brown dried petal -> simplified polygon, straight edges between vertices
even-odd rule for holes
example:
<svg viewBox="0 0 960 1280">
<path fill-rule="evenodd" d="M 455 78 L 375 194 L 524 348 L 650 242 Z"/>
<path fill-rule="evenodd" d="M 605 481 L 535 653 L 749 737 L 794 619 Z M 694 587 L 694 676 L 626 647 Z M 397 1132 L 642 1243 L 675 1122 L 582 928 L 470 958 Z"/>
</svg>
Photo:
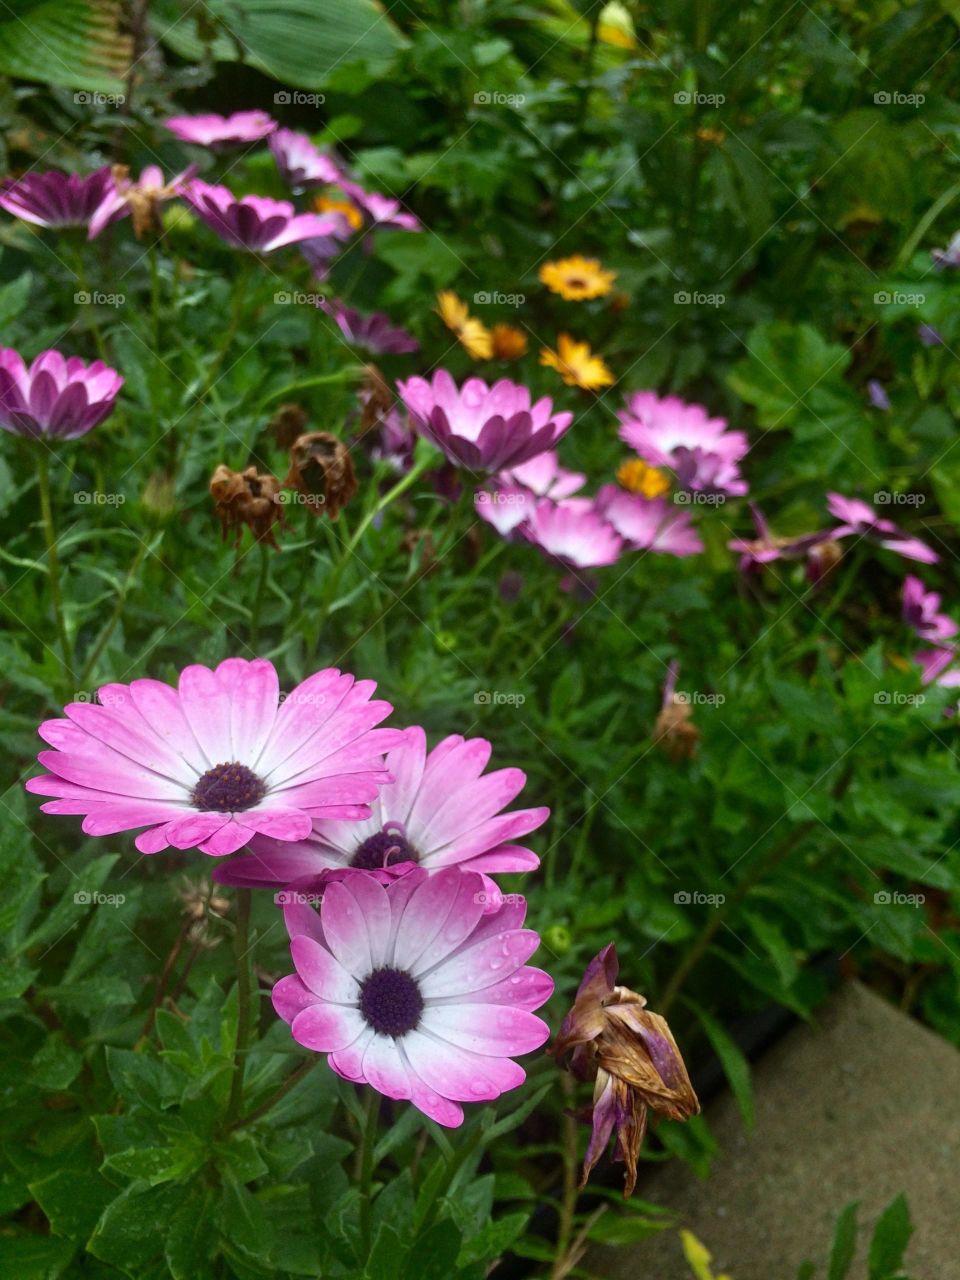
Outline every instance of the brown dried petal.
<svg viewBox="0 0 960 1280">
<path fill-rule="evenodd" d="M 692 721 L 692 708 L 690 704 L 673 701 L 663 708 L 659 714 L 654 729 L 654 742 L 664 750 L 674 764 L 684 759 L 693 759 L 696 753 L 701 733 Z"/>
<path fill-rule="evenodd" d="M 273 531 L 274 524 L 284 527 L 284 509 L 280 499 L 280 481 L 272 475 L 258 473 L 253 465 L 247 468 L 241 473 L 235 472 L 221 463 L 211 477 L 209 488 L 215 504 L 215 512 L 220 522 L 222 534 L 225 540 L 232 531 L 236 532 L 235 545 L 239 546 L 243 528 L 248 526 L 256 540 L 278 548 Z"/>
<path fill-rule="evenodd" d="M 271 433 L 278 447 L 288 451 L 297 439 L 304 431 L 309 418 L 307 411 L 297 403 L 285 403 L 279 406 L 267 426 L 267 430 Z"/>
</svg>

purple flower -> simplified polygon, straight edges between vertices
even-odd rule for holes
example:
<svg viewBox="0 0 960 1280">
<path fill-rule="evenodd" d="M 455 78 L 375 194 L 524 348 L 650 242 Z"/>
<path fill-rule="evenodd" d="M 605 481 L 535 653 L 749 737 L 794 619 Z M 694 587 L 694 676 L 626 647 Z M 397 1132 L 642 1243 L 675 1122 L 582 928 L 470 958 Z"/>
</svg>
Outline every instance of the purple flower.
<svg viewBox="0 0 960 1280">
<path fill-rule="evenodd" d="M 65 358 L 59 351 L 49 350 L 38 355 L 28 369 L 20 355 L 12 349 L 0 348 L 0 427 L 16 435 L 32 438 L 72 439 L 83 435 L 99 424 L 111 411 L 124 380 L 118 373 L 98 360 L 89 365 L 78 357 Z"/>
<path fill-rule="evenodd" d="M 335 215 L 296 214 L 290 202 L 252 195 L 237 198 L 226 187 L 210 185 L 200 180 L 195 180 L 183 189 L 183 195 L 203 221 L 227 243 L 257 253 L 266 253 L 291 244 L 334 234 L 339 223 Z"/>
<path fill-rule="evenodd" d="M 834 532 L 834 537 L 842 537 L 854 534 L 873 538 L 881 546 L 909 559 L 927 563 L 935 563 L 939 558 L 935 551 L 919 539 L 910 537 L 891 521 L 879 516 L 869 504 L 858 499 L 850 498 L 831 491 L 826 495 L 829 512 L 843 523 Z"/>
<path fill-rule="evenodd" d="M 943 345 L 943 338 L 935 328 L 929 324 L 923 323 L 918 328 L 917 335 L 922 345 L 926 347 L 932 347 Z"/>
<path fill-rule="evenodd" d="M 418 376 L 397 384 L 414 426 L 420 434 L 437 446 L 452 463 L 476 472 L 494 472 L 517 466 L 553 446 L 573 420 L 570 412 L 555 413 L 551 399 L 547 396 L 532 404 L 530 390 L 503 378 L 489 387 L 481 378 L 468 378 L 459 389 L 450 374 L 441 368 L 434 375 L 431 383 Z"/>
<path fill-rule="evenodd" d="M 560 467 L 556 450 L 545 450 L 528 461 L 513 467 L 499 478 L 521 484 L 538 497 L 543 497 L 558 501 L 568 498 L 579 491 L 587 481 L 584 474 L 569 471 Z"/>
<path fill-rule="evenodd" d="M 407 354 L 419 350 L 420 343 L 406 331 L 393 325 L 389 316 L 381 312 L 364 315 L 335 299 L 331 302 L 324 300 L 318 304 L 323 311 L 332 317 L 347 341 L 353 345 L 361 347 L 374 354 Z"/>
<path fill-rule="evenodd" d="M 939 612 L 942 597 L 938 593 L 926 591 L 923 582 L 913 575 L 906 575 L 903 586 L 903 615 L 905 622 L 913 628 L 921 639 L 937 642 L 954 636 L 958 629 L 957 624 L 948 616 Z"/>
<path fill-rule="evenodd" d="M 630 493 L 615 485 L 605 485 L 599 490 L 594 501 L 595 509 L 625 541 L 630 548 L 686 557 L 703 551 L 703 543 L 692 525 L 689 510 L 680 510 L 663 498 L 646 498 L 639 494 Z"/>
<path fill-rule="evenodd" d="M 539 501 L 521 526 L 521 532 L 550 557 L 569 567 L 580 569 L 607 565 L 617 562 L 623 547 L 622 539 L 608 522 L 598 514 L 589 500 L 571 499 L 558 503 L 544 499 Z"/>
<path fill-rule="evenodd" d="M 27 174 L 20 178 L 4 180 L 0 187 L 0 207 L 20 219 L 39 226 L 59 229 L 89 226 L 104 199 L 114 188 L 113 172 L 111 166 L 104 166 L 86 177 L 54 171 Z M 121 211 L 116 211 L 107 222 L 123 215 Z"/>
<path fill-rule="evenodd" d="M 890 400 L 882 383 L 876 379 L 872 379 L 867 382 L 868 398 L 871 405 L 878 410 L 886 412 L 890 410 L 891 406 Z"/>
<path fill-rule="evenodd" d="M 422 230 L 421 223 L 414 215 L 404 211 L 399 200 L 378 193 L 368 192 L 358 184 L 342 176 L 339 180 L 339 185 L 365 215 L 365 220 L 373 227 L 384 229 L 400 229 L 410 231 L 418 231 Z"/>
<path fill-rule="evenodd" d="M 300 192 L 312 187 L 338 184 L 343 176 L 341 170 L 333 158 L 321 151 L 306 134 L 278 127 L 269 137 L 268 145 L 273 155 L 282 178 L 294 191 Z"/>
<path fill-rule="evenodd" d="M 394 404 L 380 417 L 380 435 L 378 443 L 371 449 L 371 458 L 375 461 L 382 461 L 397 471 L 406 472 L 412 467 L 416 436 L 408 422 Z M 362 403 L 371 396 L 371 392 L 363 389 L 358 393 Z"/>
<path fill-rule="evenodd" d="M 352 234 L 352 229 L 343 214 L 335 211 L 328 211 L 319 216 L 326 222 L 326 230 L 323 235 L 313 236 L 301 242 L 299 248 L 311 269 L 316 280 L 323 281 L 328 278 L 330 260 L 340 252 L 342 242 L 349 240 Z"/>
<path fill-rule="evenodd" d="M 619 415 L 621 421 L 620 436 L 649 465 L 667 467 L 675 471 L 681 487 L 696 491 L 724 492 L 732 496 L 741 496 L 748 490 L 736 464 L 748 452 L 749 444 L 745 433 L 726 431 L 726 419 L 710 418 L 702 405 L 688 403 L 675 396 L 660 397 L 653 391 L 642 391 L 633 394 Z"/>
<path fill-rule="evenodd" d="M 921 666 L 921 680 L 924 685 L 935 683 L 941 687 L 950 688 L 960 687 L 960 667 L 952 666 L 958 654 L 952 649 L 936 648 L 919 652 L 914 655 L 914 660 Z"/>
<path fill-rule="evenodd" d="M 762 511 L 755 505 L 751 503 L 751 513 L 757 534 L 756 539 L 734 539 L 727 543 L 728 549 L 741 553 L 740 569 L 744 571 L 781 559 L 796 559 L 815 554 L 817 548 L 828 544 L 841 534 L 841 530 L 823 531 L 795 536 L 774 536 Z"/>
<path fill-rule="evenodd" d="M 939 270 L 960 268 L 960 231 L 953 235 L 945 249 L 936 248 L 931 251 L 934 266 Z"/>
<path fill-rule="evenodd" d="M 183 141 L 209 147 L 249 144 L 262 139 L 278 128 L 277 124 L 266 112 L 255 110 L 235 113 L 226 117 L 214 113 L 201 115 L 187 115 L 169 118 L 164 123 L 166 128 Z"/>
</svg>

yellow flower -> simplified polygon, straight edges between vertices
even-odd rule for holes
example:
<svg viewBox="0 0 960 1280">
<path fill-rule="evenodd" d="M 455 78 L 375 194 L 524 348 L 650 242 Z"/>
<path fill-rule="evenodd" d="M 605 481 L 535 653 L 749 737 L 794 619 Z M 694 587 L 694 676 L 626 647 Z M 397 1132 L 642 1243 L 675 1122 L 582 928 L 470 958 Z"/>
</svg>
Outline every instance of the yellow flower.
<svg viewBox="0 0 960 1280">
<path fill-rule="evenodd" d="M 445 324 L 456 336 L 469 355 L 475 359 L 490 359 L 493 354 L 493 341 L 490 331 L 478 320 L 470 316 L 467 306 L 451 291 L 442 291 L 437 296 L 437 313 Z"/>
<path fill-rule="evenodd" d="M 539 278 L 550 290 L 568 300 L 580 301 L 604 296 L 612 290 L 617 272 L 605 270 L 597 259 L 590 259 L 575 255 L 558 261 L 544 263 L 539 272 Z"/>
<path fill-rule="evenodd" d="M 669 480 L 663 471 L 651 466 L 639 459 L 630 459 L 621 464 L 616 473 L 617 480 L 622 487 L 633 493 L 638 493 L 647 498 L 659 497 L 669 489 Z"/>
<path fill-rule="evenodd" d="M 568 334 L 560 333 L 557 343 L 557 351 L 547 348 L 542 349 L 540 355 L 540 365 L 555 369 L 568 386 L 576 386 L 586 390 L 593 390 L 612 385 L 615 379 L 601 357 L 592 354 L 588 342 L 578 342 Z"/>
<path fill-rule="evenodd" d="M 697 1280 L 730 1280 L 729 1275 L 715 1275 L 711 1268 L 712 1254 L 693 1233 L 687 1230 L 681 1230 L 680 1234 L 685 1258 Z"/>
<path fill-rule="evenodd" d="M 494 325 L 491 331 L 494 358 L 505 360 L 519 359 L 526 353 L 528 344 L 527 337 L 523 331 L 509 324 L 501 323 Z"/>
<path fill-rule="evenodd" d="M 363 216 L 357 207 L 345 200 L 339 200 L 324 196 L 316 196 L 313 203 L 315 211 L 322 213 L 326 212 L 339 213 L 345 218 L 353 230 L 360 230 L 364 223 Z"/>
</svg>

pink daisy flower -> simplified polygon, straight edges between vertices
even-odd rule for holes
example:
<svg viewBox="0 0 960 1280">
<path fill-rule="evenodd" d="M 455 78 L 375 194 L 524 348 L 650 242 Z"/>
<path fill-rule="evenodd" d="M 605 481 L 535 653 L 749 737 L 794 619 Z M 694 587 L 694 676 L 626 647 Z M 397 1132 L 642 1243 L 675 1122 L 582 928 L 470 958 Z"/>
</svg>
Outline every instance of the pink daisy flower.
<svg viewBox="0 0 960 1280">
<path fill-rule="evenodd" d="M 599 490 L 594 501 L 596 510 L 633 549 L 646 550 L 683 557 L 703 552 L 703 543 L 692 525 L 689 511 L 680 509 L 662 498 L 649 499 L 626 491 L 615 485 L 605 485 Z"/>
<path fill-rule="evenodd" d="M 89 175 L 67 174 L 55 170 L 28 173 L 19 178 L 4 179 L 0 185 L 0 207 L 19 219 L 42 227 L 58 229 L 87 227 L 104 199 L 115 186 L 111 166 L 104 166 Z"/>
<path fill-rule="evenodd" d="M 259 833 L 285 842 L 307 838 L 315 818 L 366 819 L 380 784 L 390 779 L 381 755 L 398 741 L 399 731 L 373 728 L 393 710 L 388 702 L 370 700 L 376 685 L 331 668 L 312 675 L 282 699 L 276 671 L 270 661 L 229 658 L 213 670 L 194 664 L 182 670 L 177 690 L 153 678 L 101 687 L 98 703 L 74 702 L 65 708 L 67 718 L 45 721 L 38 733 L 54 750 L 40 752 L 39 762 L 51 772 L 27 781 L 28 791 L 55 798 L 40 806 L 48 813 L 85 815 L 82 830 L 95 837 L 145 827 L 134 843 L 142 853 L 154 854 L 170 846 L 221 856 L 235 852 Z"/>
<path fill-rule="evenodd" d="M 12 349 L 0 348 L 0 427 L 16 435 L 30 438 L 71 439 L 84 435 L 110 415 L 124 380 L 121 375 L 98 360 L 88 365 L 79 356 L 65 357 L 57 350 L 48 350 L 37 356 L 28 368 L 19 353 Z"/>
<path fill-rule="evenodd" d="M 396 384 L 415 427 L 420 434 L 438 447 L 453 464 L 478 472 L 494 472 L 521 465 L 553 445 L 573 421 L 571 412 L 554 413 L 552 400 L 547 396 L 532 404 L 529 388 L 503 379 L 490 386 L 482 379 L 471 376 L 459 389 L 449 373 L 442 369 L 435 372 L 431 383 L 417 376 Z"/>
<path fill-rule="evenodd" d="M 251 843 L 251 854 L 215 870 L 220 882 L 255 887 L 292 884 L 296 880 L 347 867 L 393 872 L 418 864 L 430 873 L 454 865 L 483 874 L 532 871 L 540 864 L 536 853 L 514 842 L 544 824 L 550 811 L 544 807 L 501 812 L 520 794 L 527 777 L 519 768 L 503 768 L 484 775 L 493 747 L 483 738 L 465 739 L 458 735 L 448 736 L 428 753 L 424 730 L 417 725 L 405 731 L 403 741 L 391 749 L 384 763 L 394 780 L 380 788 L 365 821 L 316 821 L 308 838 L 290 844 L 260 836 Z"/>
<path fill-rule="evenodd" d="M 295 213 L 292 203 L 265 197 L 249 195 L 238 198 L 224 186 L 214 185 L 196 179 L 183 188 L 182 194 L 202 220 L 222 239 L 233 246 L 257 253 L 267 253 L 282 247 L 318 238 L 325 240 L 342 238 L 344 220 L 337 214 Z"/>
<path fill-rule="evenodd" d="M 503 478 L 511 480 L 525 487 L 538 497 L 549 498 L 557 502 L 568 498 L 579 491 L 586 482 L 586 475 L 567 470 L 559 465 L 558 456 L 556 450 L 546 450 L 525 462 L 513 467 L 503 474 Z"/>
<path fill-rule="evenodd" d="M 282 178 L 293 191 L 300 192 L 312 187 L 335 184 L 339 182 L 342 175 L 339 166 L 330 156 L 320 150 L 306 134 L 283 128 L 278 128 L 269 136 L 268 145 L 273 155 Z"/>
<path fill-rule="evenodd" d="M 421 231 L 421 224 L 415 215 L 404 211 L 399 200 L 379 193 L 368 192 L 361 186 L 351 180 L 341 177 L 338 184 L 364 214 L 367 221 L 375 228 Z"/>
<path fill-rule="evenodd" d="M 739 475 L 736 463 L 748 452 L 749 443 L 744 433 L 727 431 L 726 419 L 710 418 L 702 405 L 688 403 L 676 396 L 660 397 L 653 391 L 640 391 L 632 395 L 619 415 L 621 421 L 620 436 L 649 464 L 674 469 L 683 487 L 693 490 L 711 490 L 739 496 L 746 492 L 746 484 Z"/>
<path fill-rule="evenodd" d="M 537 503 L 528 519 L 521 527 L 521 532 L 547 554 L 569 567 L 576 568 L 598 567 L 616 562 L 623 548 L 623 541 L 611 525 L 598 514 L 589 500 L 572 498 L 560 503 L 543 500 Z"/>
<path fill-rule="evenodd" d="M 419 868 L 384 886 L 371 876 L 351 876 L 325 886 L 319 914 L 303 901 L 283 907 L 296 973 L 281 979 L 272 990 L 276 1013 L 290 1024 L 293 1038 L 308 1049 L 327 1054 L 330 1067 L 349 1082 L 367 1083 L 385 1096 L 408 1101 L 439 1124 L 454 1128 L 463 1122 L 462 1102 L 489 1101 L 523 1083 L 526 1073 L 512 1058 L 539 1048 L 549 1036 L 547 1024 L 533 1013 L 554 991 L 549 975 L 524 963 L 540 944 L 536 932 L 523 928 L 525 901 L 516 897 L 485 914 L 482 878 L 450 867 L 433 876 Z"/>
<path fill-rule="evenodd" d="M 159 165 L 147 165 L 136 182 L 128 178 L 113 178 L 113 189 L 109 190 L 90 220 L 88 238 L 92 240 L 99 236 L 106 226 L 130 213 L 132 208 L 139 202 L 159 205 L 176 197 L 182 185 L 192 180 L 196 172 L 196 165 L 191 165 L 166 182 Z"/>
<path fill-rule="evenodd" d="M 939 558 L 936 552 L 920 539 L 908 535 L 890 520 L 879 516 L 871 505 L 861 500 L 844 496 L 835 492 L 830 492 L 826 495 L 829 512 L 843 524 L 833 532 L 835 537 L 854 535 L 871 537 L 882 547 L 888 549 L 905 558 L 925 563 L 936 563 Z"/>
<path fill-rule="evenodd" d="M 743 572 L 782 559 L 798 559 L 807 556 L 813 558 L 815 572 L 821 554 L 816 550 L 830 544 L 840 534 L 840 530 L 828 530 L 793 536 L 778 536 L 773 534 L 764 514 L 755 504 L 751 504 L 751 514 L 757 534 L 755 539 L 734 539 L 727 542 L 728 549 L 741 553 L 740 568 Z"/>
<path fill-rule="evenodd" d="M 937 592 L 927 592 L 922 581 L 912 575 L 907 575 L 903 585 L 903 618 L 917 633 L 920 638 L 936 643 L 956 635 L 958 628 L 956 623 L 948 616 L 940 612 L 941 597 Z"/>
<path fill-rule="evenodd" d="M 169 118 L 164 122 L 166 128 L 183 141 L 202 146 L 212 146 L 241 145 L 255 142 L 267 136 L 277 129 L 277 124 L 266 112 L 254 110 L 234 113 L 227 117 L 214 113 L 198 115 L 186 115 Z"/>
</svg>

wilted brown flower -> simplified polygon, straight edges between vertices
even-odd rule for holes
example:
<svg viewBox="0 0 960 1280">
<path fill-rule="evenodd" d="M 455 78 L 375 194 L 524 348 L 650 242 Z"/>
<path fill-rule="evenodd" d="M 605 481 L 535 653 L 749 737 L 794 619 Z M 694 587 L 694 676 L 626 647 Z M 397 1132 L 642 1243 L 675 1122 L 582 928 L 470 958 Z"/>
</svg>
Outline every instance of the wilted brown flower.
<svg viewBox="0 0 960 1280">
<path fill-rule="evenodd" d="M 395 398 L 387 382 L 379 368 L 373 364 L 368 364 L 365 368 L 364 378 L 358 393 L 360 408 L 359 435 L 363 435 L 382 426 L 384 417 L 388 414 L 395 404 Z"/>
<path fill-rule="evenodd" d="M 266 430 L 271 433 L 277 446 L 288 451 L 307 426 L 309 415 L 303 407 L 295 403 L 284 403 L 278 407 L 268 424 Z"/>
<path fill-rule="evenodd" d="M 209 913 L 218 917 L 226 917 L 231 905 L 230 899 L 217 892 L 217 887 L 210 882 L 202 880 L 196 881 L 184 875 L 177 889 L 177 895 L 181 902 L 183 914 L 195 921 L 204 920 Z"/>
<path fill-rule="evenodd" d="M 235 546 L 239 546 L 244 526 L 249 527 L 256 541 L 265 543 L 279 550 L 273 531 L 274 523 L 283 528 L 284 510 L 281 499 L 279 479 L 271 475 L 258 473 L 253 465 L 247 468 L 241 473 L 234 472 L 224 464 L 219 464 L 211 478 L 209 489 L 215 503 L 215 512 L 220 522 L 222 534 L 225 540 L 231 531 L 236 531 Z"/>
<path fill-rule="evenodd" d="M 285 487 L 298 491 L 306 498 L 308 507 L 318 516 L 325 511 L 332 519 L 336 519 L 341 509 L 351 500 L 357 489 L 357 482 L 350 454 L 345 445 L 335 436 L 325 431 L 302 434 L 294 443 L 290 451 L 290 467 L 284 482 Z"/>
<path fill-rule="evenodd" d="M 595 1080 L 592 1109 L 583 1118 L 592 1121 L 592 1132 L 585 1156 L 580 1186 L 584 1185 L 615 1132 L 614 1159 L 626 1162 L 624 1195 L 632 1195 L 637 1180 L 637 1162 L 646 1128 L 648 1108 L 675 1120 L 685 1120 L 699 1112 L 700 1106 L 675 1041 L 664 1018 L 647 1010 L 645 997 L 616 984 L 619 966 L 614 943 L 608 944 L 587 966 L 572 1009 L 567 1015 L 550 1050 L 580 1080 Z"/>
<path fill-rule="evenodd" d="M 687 696 L 675 690 L 679 669 L 678 663 L 674 661 L 669 665 L 663 691 L 662 705 L 654 729 L 653 737 L 654 743 L 662 748 L 675 765 L 684 759 L 692 759 L 696 753 L 701 733 L 692 721 L 692 706 Z"/>
</svg>

